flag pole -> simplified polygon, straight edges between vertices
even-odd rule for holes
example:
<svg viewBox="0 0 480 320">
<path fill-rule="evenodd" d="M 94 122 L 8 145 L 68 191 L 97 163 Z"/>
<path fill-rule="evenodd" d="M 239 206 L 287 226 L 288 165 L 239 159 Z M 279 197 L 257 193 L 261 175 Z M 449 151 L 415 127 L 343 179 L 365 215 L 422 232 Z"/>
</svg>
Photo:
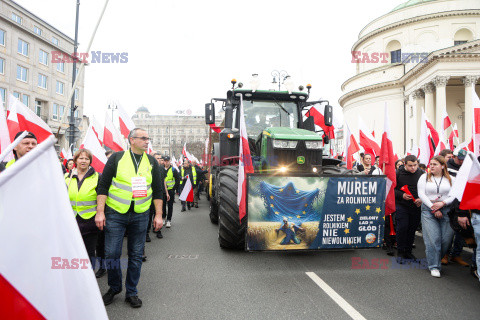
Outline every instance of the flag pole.
<svg viewBox="0 0 480 320">
<path fill-rule="evenodd" d="M 19 144 L 28 133 L 28 131 L 24 131 L 22 134 L 9 145 L 7 147 L 1 155 L 0 153 L 0 162 L 2 162 L 5 157 Z"/>
</svg>

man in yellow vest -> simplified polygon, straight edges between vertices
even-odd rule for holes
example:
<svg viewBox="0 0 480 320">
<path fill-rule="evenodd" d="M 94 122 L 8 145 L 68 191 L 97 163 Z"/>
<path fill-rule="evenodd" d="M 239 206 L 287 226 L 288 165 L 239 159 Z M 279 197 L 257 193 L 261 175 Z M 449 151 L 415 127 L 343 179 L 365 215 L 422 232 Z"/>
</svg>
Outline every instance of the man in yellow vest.
<svg viewBox="0 0 480 320">
<path fill-rule="evenodd" d="M 155 217 L 153 221 L 154 230 L 159 230 L 163 225 L 162 208 L 164 192 L 163 181 L 163 174 L 156 160 L 146 153 L 150 139 L 145 129 L 135 128 L 130 133 L 128 137 L 131 148 L 126 151 L 117 152 L 111 155 L 106 164 L 97 191 L 97 212 L 95 220 L 97 227 L 101 230 L 105 229 L 105 255 L 109 289 L 103 296 L 104 305 L 112 303 L 115 295 L 122 291 L 122 273 L 120 267 L 120 262 L 124 232 L 128 231 L 128 265 L 126 283 L 126 297 L 125 301 L 135 308 L 142 307 L 142 302 L 138 297 L 137 285 L 140 278 L 142 259 L 146 236 L 150 207 L 153 198 L 155 209 Z"/>
<path fill-rule="evenodd" d="M 14 164 L 16 161 L 25 155 L 37 146 L 37 139 L 36 137 L 33 133 L 29 132 L 28 133 L 13 150 L 14 155 L 14 159 L 11 160 L 6 163 L 3 164 L 5 168 L 7 168 Z M 19 131 L 15 136 L 14 140 L 18 138 L 24 131 Z M 0 171 L 1 173 L 1 168 Z"/>
<path fill-rule="evenodd" d="M 180 179 L 177 170 L 171 166 L 170 157 L 168 156 L 163 156 L 165 171 L 165 175 L 164 186 L 167 191 L 166 194 L 167 195 L 166 202 L 164 198 L 163 208 L 164 218 L 166 214 L 166 228 L 171 228 L 171 222 L 173 211 L 173 206 L 175 195 L 175 191 L 178 187 Z"/>
</svg>

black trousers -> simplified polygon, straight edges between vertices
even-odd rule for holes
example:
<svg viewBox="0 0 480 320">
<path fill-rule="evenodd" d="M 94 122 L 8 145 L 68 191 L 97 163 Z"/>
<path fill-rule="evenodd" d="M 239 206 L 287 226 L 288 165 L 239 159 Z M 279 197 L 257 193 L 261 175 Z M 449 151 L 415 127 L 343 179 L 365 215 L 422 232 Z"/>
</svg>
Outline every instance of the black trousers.
<svg viewBox="0 0 480 320">
<path fill-rule="evenodd" d="M 155 215 L 155 207 L 153 203 L 153 200 L 150 208 L 150 210 L 148 224 L 147 229 L 147 233 L 149 233 L 151 229 L 153 219 Z"/>
<path fill-rule="evenodd" d="M 399 253 L 411 253 L 413 244 L 415 237 L 415 232 L 420 224 L 421 218 L 421 207 L 405 207 L 401 205 L 396 205 L 396 230 L 397 248 Z"/>
<path fill-rule="evenodd" d="M 82 235 L 83 240 L 92 266 L 93 268 L 96 260 L 95 255 L 96 257 L 95 252 L 97 244 L 98 233 L 87 233 L 89 234 Z"/>
<path fill-rule="evenodd" d="M 166 197 L 165 196 L 163 203 L 163 217 L 165 220 L 165 216 L 167 221 L 171 221 L 173 212 L 173 206 L 175 198 L 175 191 L 172 189 L 167 191 L 170 197 L 170 199 L 168 202 Z M 167 210 L 168 207 L 168 212 Z"/>
</svg>

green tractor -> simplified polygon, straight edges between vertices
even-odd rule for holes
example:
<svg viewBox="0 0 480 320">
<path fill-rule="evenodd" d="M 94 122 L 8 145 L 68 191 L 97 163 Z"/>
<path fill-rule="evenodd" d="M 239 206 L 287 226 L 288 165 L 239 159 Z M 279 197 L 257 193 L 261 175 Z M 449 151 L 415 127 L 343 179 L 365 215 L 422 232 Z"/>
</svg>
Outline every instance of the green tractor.
<svg viewBox="0 0 480 320">
<path fill-rule="evenodd" d="M 222 102 L 222 108 L 225 112 L 224 127 L 219 134 L 217 141 L 213 143 L 209 170 L 210 176 L 209 192 L 210 196 L 210 222 L 219 224 L 219 243 L 222 248 L 241 249 L 245 248 L 245 235 L 247 223 L 247 216 L 240 221 L 237 202 L 237 191 L 240 135 L 239 128 L 240 119 L 239 115 L 240 97 L 242 97 L 248 139 L 255 173 L 261 173 L 271 175 L 290 175 L 294 173 L 325 174 L 344 174 L 346 170 L 337 166 L 341 161 L 327 157 L 324 153 L 323 146 L 329 140 L 315 132 L 315 126 L 313 117 L 308 117 L 304 122 L 303 118 L 306 110 L 314 104 L 325 104 L 325 121 L 327 125 L 331 125 L 332 117 L 332 108 L 327 101 L 308 101 L 311 86 L 307 85 L 308 92 L 304 92 L 301 86 L 298 92 L 277 91 L 247 90 L 235 86 L 236 81 L 232 80 L 233 88 L 227 92 L 227 99 L 215 98 L 205 105 L 206 124 L 215 124 L 215 102 Z"/>
</svg>

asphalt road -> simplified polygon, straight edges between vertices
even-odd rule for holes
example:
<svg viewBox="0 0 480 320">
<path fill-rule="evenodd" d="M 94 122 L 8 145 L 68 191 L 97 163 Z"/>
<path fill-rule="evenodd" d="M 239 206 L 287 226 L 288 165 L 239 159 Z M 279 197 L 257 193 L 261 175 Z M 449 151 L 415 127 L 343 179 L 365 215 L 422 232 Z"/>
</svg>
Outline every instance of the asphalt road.
<svg viewBox="0 0 480 320">
<path fill-rule="evenodd" d="M 163 230 L 164 238 L 159 240 L 152 234 L 152 243 L 146 243 L 148 261 L 143 264 L 140 282 L 138 286 L 139 296 L 143 301 L 143 308 L 133 309 L 124 302 L 124 290 L 107 309 L 110 319 L 319 319 L 429 319 L 480 319 L 480 283 L 471 276 L 468 268 L 453 264 L 443 267 L 441 278 L 432 278 L 428 270 L 418 268 L 419 265 L 401 266 L 395 263 L 380 249 L 312 252 L 266 252 L 254 253 L 224 250 L 219 247 L 217 237 L 217 226 L 210 223 L 208 216 L 208 203 L 203 195 L 199 208 L 181 214 L 179 202 L 175 204 L 172 228 Z M 376 269 L 352 269 L 352 263 L 357 266 L 365 264 L 363 258 L 370 262 L 374 259 L 383 259 Z M 425 258 L 423 238 L 417 237 L 414 253 L 418 258 Z M 106 276 L 98 280 L 102 295 L 108 290 Z M 324 290 L 311 278 L 321 278 Z M 470 253 L 464 252 L 464 260 L 470 259 Z M 126 269 L 123 274 L 125 280 Z"/>
</svg>

